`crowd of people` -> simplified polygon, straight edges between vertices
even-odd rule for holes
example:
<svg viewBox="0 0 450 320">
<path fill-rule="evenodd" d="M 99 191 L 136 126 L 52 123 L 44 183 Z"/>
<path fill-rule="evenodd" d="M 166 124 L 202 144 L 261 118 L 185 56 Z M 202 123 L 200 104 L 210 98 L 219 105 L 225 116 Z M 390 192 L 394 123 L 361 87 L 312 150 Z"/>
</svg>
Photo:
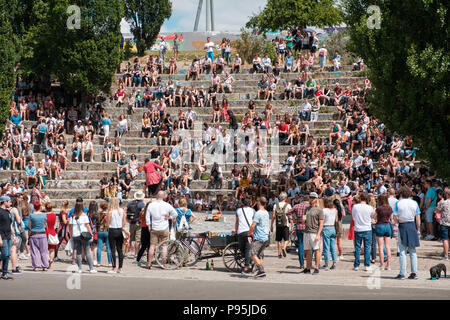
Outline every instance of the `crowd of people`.
<svg viewBox="0 0 450 320">
<path fill-rule="evenodd" d="M 166 237 L 166 225 L 162 222 L 156 234 L 130 225 L 144 226 L 151 211 L 143 208 L 144 197 L 165 201 L 168 214 L 177 223 L 180 213 L 209 210 L 232 211 L 254 206 L 260 213 L 250 218 L 257 224 L 247 224 L 245 236 L 240 237 L 242 251 L 247 256 L 244 272 L 248 272 L 252 258 L 260 275 L 264 275 L 262 253 L 267 236 L 276 220 L 279 258 L 285 257 L 287 242 L 294 231 L 300 248 L 304 247 L 307 263 L 299 249 L 299 262 L 306 272 L 318 273 L 320 253 L 325 254 L 325 268 L 335 269 L 338 257 L 342 256 L 342 227 L 339 222 L 345 214 L 353 214 L 352 233 L 355 240 L 355 252 L 359 252 L 363 239 L 364 248 L 366 268 L 375 260 L 377 243 L 380 266 L 390 267 L 389 240 L 394 232 L 412 235 L 411 225 L 401 227 L 396 225 L 417 221 L 416 227 L 421 230 L 420 219 L 410 212 L 420 213 L 425 222 L 422 234 L 425 240 L 443 239 L 444 257 L 448 256 L 449 201 L 447 184 L 416 161 L 416 151 L 411 138 L 392 134 L 371 113 L 364 96 L 372 87 L 367 77 L 361 87 L 357 82 L 344 88 L 337 82 L 333 88 L 318 85 L 311 72 L 313 64 L 306 62 L 300 51 L 306 47 L 313 63 L 317 52 L 321 68 L 326 56 L 313 33 L 307 48 L 305 37 L 296 32 L 283 40 L 275 39 L 279 61 L 273 67 L 267 56 L 253 61 L 253 71 L 263 73 L 258 84 L 258 100 L 267 99 L 263 112 L 258 112 L 255 100 L 248 101 L 248 110 L 239 122 L 225 97 L 219 105 L 218 93 L 231 92 L 234 79 L 224 66 L 232 66 L 232 72 L 241 72 L 242 61 L 238 55 L 231 61 L 230 41 L 225 39 L 220 46 L 222 55 L 214 59 L 215 44 L 207 38 L 205 59 L 196 58 L 187 72 L 187 78 L 198 78 L 198 73 L 212 73 L 210 89 L 177 86 L 170 80 L 163 82 L 164 56 L 150 57 L 142 68 L 138 59 L 126 67 L 115 94 L 118 106 L 127 105 L 130 114 L 143 107 L 141 136 L 153 139 L 153 146 L 142 159 L 125 151 L 120 141 L 131 129 L 126 114 L 118 116 L 115 138 L 110 137 L 111 119 L 104 107 L 105 95 L 65 98 L 62 92 L 52 87 L 50 78 L 17 79 L 17 87 L 10 108 L 10 116 L 0 147 L 0 170 L 22 170 L 1 184 L 0 216 L 3 244 L 2 248 L 3 276 L 7 278 L 9 255 L 14 272 L 19 272 L 17 261 L 31 253 L 33 268 L 47 270 L 58 254 L 58 245 L 72 243 L 74 263 L 80 267 L 84 256 L 92 273 L 100 262 L 101 248 L 106 244 L 113 273 L 122 271 L 124 253 L 131 251 L 141 257 L 147 248 L 151 259 L 155 245 Z M 86 209 L 79 198 L 71 213 L 67 201 L 60 210 L 59 227 L 55 229 L 54 209 L 45 191 L 48 180 L 61 180 L 70 162 L 94 161 L 94 143 L 99 136 L 103 146 L 101 161 L 117 163 L 117 168 L 99 181 L 101 205 L 93 200 Z M 309 125 L 320 120 L 320 109 L 324 106 L 336 108 L 339 120 L 333 122 L 327 137 L 313 137 Z M 198 123 L 194 107 L 211 106 L 212 125 L 204 122 L 199 138 L 186 139 L 186 132 Z M 279 98 L 287 100 L 301 98 L 302 104 L 293 112 L 275 113 L 271 101 Z M 264 149 L 274 143 L 290 148 L 279 169 Z M 284 72 L 292 71 L 301 73 L 295 81 L 284 81 L 284 93 L 277 97 L 276 86 L 281 80 L 280 65 L 286 66 Z M 406 243 L 398 240 L 402 268 L 400 275 L 405 277 L 405 251 L 408 246 L 412 259 L 419 240 Z M 192 181 L 204 180 L 209 188 L 226 189 L 212 197 L 205 191 L 191 191 Z M 180 106 L 178 114 L 173 118 L 166 108 Z M 139 177 L 146 177 L 143 190 L 137 187 Z M 220 156 L 221 161 L 212 162 L 205 154 Z M 363 63 L 359 58 L 353 69 L 361 70 Z M 224 167 L 228 163 L 235 164 L 229 174 Z M 253 233 L 255 242 L 251 247 L 247 236 Z M 392 204 L 394 195 L 400 197 L 399 205 Z M 359 269 L 359 253 L 355 257 L 355 269 Z M 314 252 L 316 265 L 312 267 L 311 248 Z M 299 51 L 300 55 L 296 63 L 291 56 Z M 123 209 L 123 200 L 130 199 L 127 209 Z M 28 129 L 24 121 L 36 121 Z M 132 87 L 132 94 L 126 94 L 126 87 Z M 388 253 L 384 261 L 383 245 Z M 332 256 L 331 267 L 328 255 L 330 251 Z"/>
</svg>

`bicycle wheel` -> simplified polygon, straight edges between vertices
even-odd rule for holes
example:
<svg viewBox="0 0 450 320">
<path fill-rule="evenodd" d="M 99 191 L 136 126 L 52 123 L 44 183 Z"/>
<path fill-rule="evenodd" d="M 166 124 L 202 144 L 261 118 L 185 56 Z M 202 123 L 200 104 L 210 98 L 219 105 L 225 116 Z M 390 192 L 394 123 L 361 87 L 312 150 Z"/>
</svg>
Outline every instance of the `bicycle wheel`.
<svg viewBox="0 0 450 320">
<path fill-rule="evenodd" d="M 187 266 L 191 267 L 191 266 L 195 265 L 200 258 L 201 254 L 201 250 L 200 246 L 197 241 L 193 240 L 188 244 L 187 243 L 183 243 L 184 248 L 185 252 L 185 256 L 184 265 Z"/>
<path fill-rule="evenodd" d="M 156 261 L 161 268 L 166 269 L 178 269 L 182 264 L 184 260 L 185 254 L 182 245 L 177 241 L 169 240 L 165 240 L 156 247 L 155 257 Z M 164 250 L 167 252 L 164 254 Z"/>
<path fill-rule="evenodd" d="M 222 254 L 224 264 L 227 269 L 232 272 L 240 272 L 244 266 L 245 264 L 245 258 L 241 253 L 239 249 L 238 242 L 233 242 L 226 246 L 224 250 L 223 251 L 223 256 Z"/>
</svg>

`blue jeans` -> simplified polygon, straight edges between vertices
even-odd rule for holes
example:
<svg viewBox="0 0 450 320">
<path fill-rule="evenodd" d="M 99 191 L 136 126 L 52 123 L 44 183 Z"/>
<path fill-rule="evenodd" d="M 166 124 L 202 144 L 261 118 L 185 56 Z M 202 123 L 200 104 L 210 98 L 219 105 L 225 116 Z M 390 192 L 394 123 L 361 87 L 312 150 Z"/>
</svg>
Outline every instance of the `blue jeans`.
<svg viewBox="0 0 450 320">
<path fill-rule="evenodd" d="M 9 169 L 10 165 L 10 161 L 7 157 L 6 159 L 0 158 L 0 167 L 5 169 Z"/>
<path fill-rule="evenodd" d="M 301 266 L 304 266 L 304 247 L 303 242 L 304 230 L 296 230 L 296 234 L 298 243 L 298 252 L 299 262 Z"/>
<path fill-rule="evenodd" d="M 133 76 L 132 84 L 135 86 L 137 86 L 141 85 L 141 80 L 140 76 Z"/>
<path fill-rule="evenodd" d="M 2 265 L 2 276 L 7 275 L 9 260 L 10 260 L 11 250 L 12 240 L 4 240 L 3 238 L 3 246 L 0 248 Z"/>
<path fill-rule="evenodd" d="M 97 254 L 97 261 L 100 265 L 101 261 L 101 254 L 104 243 L 106 242 L 108 263 L 110 263 L 112 262 L 111 257 L 111 252 L 109 243 L 108 238 L 108 232 L 106 231 L 98 231 L 97 236 L 98 241 Z"/>
<path fill-rule="evenodd" d="M 338 262 L 337 261 L 337 257 L 336 240 L 336 231 L 335 227 L 324 227 L 322 231 L 323 241 L 323 246 L 324 260 L 326 265 L 328 265 L 329 261 L 329 253 L 331 247 L 331 254 L 333 262 L 334 263 Z"/>
<path fill-rule="evenodd" d="M 401 243 L 400 232 L 398 235 L 398 241 L 400 261 L 400 275 L 405 276 L 406 274 L 406 268 L 407 260 L 406 262 L 407 248 Z M 411 273 L 413 273 L 417 274 L 418 268 L 418 266 L 416 248 L 408 248 L 409 250 L 410 259 L 411 267 Z"/>
<path fill-rule="evenodd" d="M 376 260 L 377 254 L 377 248 L 376 229 L 376 225 L 372 225 L 372 235 L 371 254 L 371 258 L 372 260 Z M 387 257 L 386 249 L 384 243 L 384 241 L 383 240 L 383 246 L 384 258 L 386 261 Z"/>
<path fill-rule="evenodd" d="M 214 61 L 214 53 L 212 52 L 206 52 L 208 56 L 211 60 L 212 61 Z"/>
<path fill-rule="evenodd" d="M 354 232 L 355 236 L 355 257 L 354 268 L 359 267 L 360 263 L 360 254 L 362 241 L 364 241 L 364 266 L 369 267 L 370 265 L 370 253 L 372 238 L 372 232 L 370 229 L 369 231 L 355 232 L 357 231 Z"/>
</svg>

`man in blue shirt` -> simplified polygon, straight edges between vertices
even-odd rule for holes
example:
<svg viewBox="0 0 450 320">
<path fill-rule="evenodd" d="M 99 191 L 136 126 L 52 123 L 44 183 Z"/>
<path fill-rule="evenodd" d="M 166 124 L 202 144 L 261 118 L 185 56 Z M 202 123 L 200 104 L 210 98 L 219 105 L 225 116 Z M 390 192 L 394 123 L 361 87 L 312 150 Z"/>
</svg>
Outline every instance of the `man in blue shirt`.
<svg viewBox="0 0 450 320">
<path fill-rule="evenodd" d="M 17 110 L 15 110 L 13 114 L 10 118 L 10 121 L 9 121 L 11 125 L 10 129 L 12 134 L 13 130 L 15 127 L 19 127 L 21 134 L 23 131 L 23 127 L 24 129 L 22 118 L 19 114 Z"/>
<path fill-rule="evenodd" d="M 437 200 L 436 188 L 432 187 L 432 183 L 430 180 L 426 180 L 425 186 L 427 190 L 425 197 L 424 205 L 425 217 L 426 223 L 427 235 L 424 240 L 432 240 L 436 237 L 434 237 L 433 223 L 434 213 L 436 206 L 436 198 Z"/>
<path fill-rule="evenodd" d="M 248 233 L 249 239 L 250 244 L 251 242 L 251 257 L 254 262 L 257 269 L 256 277 L 262 277 L 266 276 L 264 271 L 263 252 L 265 248 L 270 241 L 269 236 L 270 227 L 269 214 L 265 209 L 265 205 L 268 203 L 265 197 L 261 197 L 257 205 L 259 210 L 254 215 L 252 224 Z"/>
</svg>

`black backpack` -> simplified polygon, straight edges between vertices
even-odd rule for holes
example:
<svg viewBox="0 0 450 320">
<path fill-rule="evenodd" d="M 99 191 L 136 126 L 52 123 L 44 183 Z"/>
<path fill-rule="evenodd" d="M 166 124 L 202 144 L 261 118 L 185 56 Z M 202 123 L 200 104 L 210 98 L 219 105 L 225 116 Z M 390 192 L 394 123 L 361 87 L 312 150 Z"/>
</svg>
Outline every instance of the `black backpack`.
<svg viewBox="0 0 450 320">
<path fill-rule="evenodd" d="M 139 205 L 139 201 L 135 200 L 134 200 L 130 202 L 127 207 L 127 218 L 132 221 L 134 221 L 138 219 L 140 215 Z"/>
</svg>

